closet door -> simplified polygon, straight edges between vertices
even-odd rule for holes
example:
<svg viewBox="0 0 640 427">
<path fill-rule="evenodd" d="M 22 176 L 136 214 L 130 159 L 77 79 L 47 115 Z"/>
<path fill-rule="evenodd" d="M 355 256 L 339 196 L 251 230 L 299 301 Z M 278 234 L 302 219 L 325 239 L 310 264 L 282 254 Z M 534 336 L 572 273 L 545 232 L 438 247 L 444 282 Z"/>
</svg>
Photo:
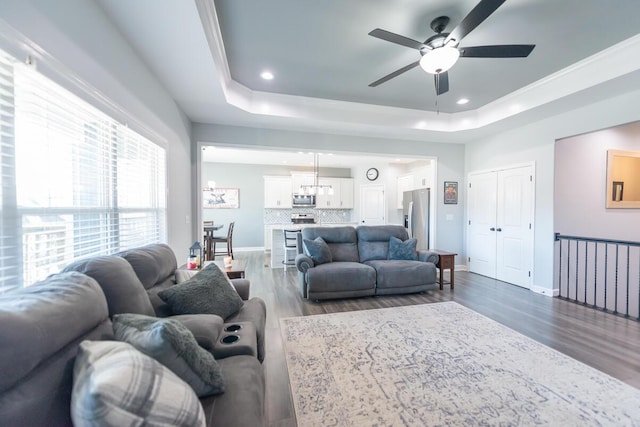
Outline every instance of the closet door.
<svg viewBox="0 0 640 427">
<path fill-rule="evenodd" d="M 481 174 L 470 175 L 468 193 L 468 220 L 468 245 L 469 271 L 494 278 L 496 277 L 496 235 L 495 228 L 496 221 L 497 175 L 496 171 Z"/>
<path fill-rule="evenodd" d="M 532 214 L 533 202 L 533 166 L 525 166 L 469 175 L 468 204 L 468 253 L 469 271 L 527 288 L 530 288 L 532 264 L 533 220 Z"/>
<path fill-rule="evenodd" d="M 497 177 L 497 207 L 496 226 L 497 254 L 496 279 L 528 288 L 530 287 L 530 277 L 532 249 L 532 174 L 531 167 L 521 167 L 523 168 L 510 169 L 499 171 Z"/>
</svg>

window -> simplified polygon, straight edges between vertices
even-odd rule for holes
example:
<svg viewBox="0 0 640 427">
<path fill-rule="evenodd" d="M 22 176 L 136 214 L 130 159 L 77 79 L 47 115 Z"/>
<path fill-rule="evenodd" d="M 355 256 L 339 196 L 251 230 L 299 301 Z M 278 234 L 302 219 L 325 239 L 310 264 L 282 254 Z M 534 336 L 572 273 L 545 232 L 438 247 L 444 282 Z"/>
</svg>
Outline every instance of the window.
<svg viewBox="0 0 640 427">
<path fill-rule="evenodd" d="M 33 68 L 20 63 L 7 54 L 0 52 L 0 174 L 2 181 L 0 188 L 1 209 L 0 230 L 0 292 L 16 287 L 28 285 L 58 271 L 74 259 L 85 256 L 107 254 L 149 243 L 166 241 L 165 150 L 39 74 Z"/>
</svg>

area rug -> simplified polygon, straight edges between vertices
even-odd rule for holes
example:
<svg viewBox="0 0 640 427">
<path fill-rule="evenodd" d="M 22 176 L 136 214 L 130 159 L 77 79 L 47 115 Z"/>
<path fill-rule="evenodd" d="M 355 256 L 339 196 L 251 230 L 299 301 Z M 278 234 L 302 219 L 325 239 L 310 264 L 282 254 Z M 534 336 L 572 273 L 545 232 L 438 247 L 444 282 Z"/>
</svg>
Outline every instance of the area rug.
<svg viewBox="0 0 640 427">
<path fill-rule="evenodd" d="M 281 319 L 281 329 L 298 426 L 431 426 L 474 425 L 526 426 L 531 425 L 574 426 L 602 425 L 621 426 L 640 425 L 640 391 L 462 306 L 452 302 Z"/>
</svg>

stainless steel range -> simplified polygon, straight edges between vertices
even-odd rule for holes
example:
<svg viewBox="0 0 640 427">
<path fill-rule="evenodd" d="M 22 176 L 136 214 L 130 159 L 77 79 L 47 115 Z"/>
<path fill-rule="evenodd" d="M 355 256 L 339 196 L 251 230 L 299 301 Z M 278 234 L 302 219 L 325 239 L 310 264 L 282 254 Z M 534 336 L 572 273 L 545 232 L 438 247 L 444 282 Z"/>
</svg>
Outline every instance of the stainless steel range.
<svg viewBox="0 0 640 427">
<path fill-rule="evenodd" d="M 293 213 L 291 216 L 291 222 L 294 224 L 311 224 L 316 223 L 314 214 L 306 213 Z"/>
</svg>

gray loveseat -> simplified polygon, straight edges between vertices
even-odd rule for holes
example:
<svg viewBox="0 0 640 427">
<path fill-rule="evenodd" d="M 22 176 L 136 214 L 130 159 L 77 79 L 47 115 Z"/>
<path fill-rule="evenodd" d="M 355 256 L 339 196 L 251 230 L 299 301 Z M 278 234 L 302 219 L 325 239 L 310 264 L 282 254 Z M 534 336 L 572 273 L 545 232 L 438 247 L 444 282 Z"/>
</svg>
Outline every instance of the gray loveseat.
<svg viewBox="0 0 640 427">
<path fill-rule="evenodd" d="M 112 316 L 121 313 L 130 313 L 168 315 L 188 328 L 201 346 L 215 356 L 223 374 L 225 393 L 200 398 L 207 426 L 243 426 L 264 424 L 264 373 L 258 355 L 264 356 L 264 328 L 266 313 L 261 299 L 248 299 L 249 280 L 234 281 L 245 304 L 233 318 L 223 319 L 213 314 L 199 314 L 172 316 L 169 309 L 155 299 L 158 289 L 173 286 L 177 260 L 167 245 L 151 245 L 113 256 L 97 257 L 76 262 L 67 267 L 66 271 L 26 288 L 0 295 L 0 408 L 0 425 L 71 426 L 71 406 L 74 363 L 82 340 L 113 341 Z M 229 322 L 253 325 L 249 330 L 261 338 L 253 337 L 253 351 L 249 352 L 241 345 L 237 355 L 232 351 L 219 351 L 220 338 L 226 336 L 224 329 Z"/>
<path fill-rule="evenodd" d="M 298 254 L 296 258 L 300 290 L 303 297 L 312 300 L 330 299 L 393 294 L 413 293 L 437 289 L 435 265 L 438 261 L 438 255 L 432 252 L 423 250 L 416 251 L 415 260 L 397 259 L 389 259 L 390 238 L 394 237 L 402 241 L 407 241 L 408 237 L 406 229 L 399 225 L 381 225 L 383 226 L 333 227 L 308 227 L 303 229 L 298 240 Z M 331 262 L 316 263 L 305 249 L 305 241 L 312 241 L 321 237 L 329 248 Z"/>
</svg>

